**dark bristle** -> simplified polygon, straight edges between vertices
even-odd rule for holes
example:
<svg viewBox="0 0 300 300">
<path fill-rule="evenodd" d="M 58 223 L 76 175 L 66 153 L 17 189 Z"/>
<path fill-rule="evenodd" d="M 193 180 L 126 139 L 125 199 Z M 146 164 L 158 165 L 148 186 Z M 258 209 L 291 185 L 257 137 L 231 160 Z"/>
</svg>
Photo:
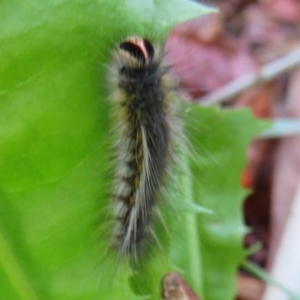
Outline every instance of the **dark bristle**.
<svg viewBox="0 0 300 300">
<path fill-rule="evenodd" d="M 115 198 L 122 202 L 126 204 L 129 204 L 130 200 L 130 196 L 123 196 L 119 195 L 117 196 L 116 194 Z"/>
<path fill-rule="evenodd" d="M 144 44 L 147 51 L 150 62 L 153 58 L 154 54 L 154 48 L 151 42 L 150 42 L 146 39 L 142 40 L 144 41 Z"/>
<path fill-rule="evenodd" d="M 120 178 L 130 186 L 132 186 L 133 183 L 136 176 L 135 175 L 126 177 L 124 176 Z"/>
<path fill-rule="evenodd" d="M 125 216 L 119 217 L 121 216 L 117 217 L 117 220 L 122 223 L 125 223 L 126 221 L 127 216 Z M 120 235 L 119 234 L 118 238 L 122 237 Z"/>
<path fill-rule="evenodd" d="M 145 59 L 144 54 L 143 52 L 138 45 L 130 41 L 125 41 L 120 44 L 119 47 L 125 51 L 126 51 L 135 58 L 143 64 L 146 62 L 146 57 Z"/>
<path fill-rule="evenodd" d="M 135 171 L 137 167 L 137 163 L 136 159 L 133 159 L 133 160 L 126 162 L 126 163 L 130 170 L 134 170 Z"/>
</svg>

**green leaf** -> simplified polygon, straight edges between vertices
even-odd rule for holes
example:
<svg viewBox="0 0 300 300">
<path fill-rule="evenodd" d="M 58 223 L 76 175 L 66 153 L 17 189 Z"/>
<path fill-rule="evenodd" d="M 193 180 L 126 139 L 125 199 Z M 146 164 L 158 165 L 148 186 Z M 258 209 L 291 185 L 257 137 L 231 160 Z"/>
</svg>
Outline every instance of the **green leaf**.
<svg viewBox="0 0 300 300">
<path fill-rule="evenodd" d="M 154 32 L 158 39 L 166 36 L 170 27 L 177 21 L 192 17 L 205 10 L 194 10 L 195 4 L 188 1 L 139 1 L 47 0 L 43 1 L 31 0 L 5 0 L 0 2 L 0 165 L 0 276 L 1 298 L 29 300 L 42 299 L 138 299 L 142 295 L 152 295 L 152 299 L 160 298 L 161 278 L 171 268 L 165 252 L 149 258 L 145 266 L 139 266 L 133 271 L 121 263 L 117 271 L 116 257 L 108 255 L 108 259 L 103 259 L 109 246 L 111 226 L 107 220 L 111 180 L 109 161 L 111 142 L 109 138 L 110 124 L 106 84 L 107 68 L 114 45 L 127 35 L 142 35 Z M 177 11 L 176 16 L 171 14 L 175 3 Z M 184 14 L 179 13 L 184 6 Z"/>
<path fill-rule="evenodd" d="M 163 26 L 169 27 L 176 23 L 182 22 L 187 20 L 198 16 L 202 14 L 212 12 L 216 12 L 216 9 L 209 8 L 201 5 L 192 1 L 172 0 L 167 1 L 161 0 L 146 0 L 142 1 L 136 0 L 128 0 L 126 2 L 129 13 L 129 18 L 132 11 L 136 12 L 139 21 L 147 22 L 153 26 L 160 26 L 160 28 Z"/>
<path fill-rule="evenodd" d="M 187 118 L 187 130 L 192 149 L 192 154 L 189 163 L 191 171 L 189 176 L 191 184 L 186 196 L 186 201 L 192 201 L 212 211 L 212 214 L 186 215 L 181 221 L 178 235 L 173 247 L 173 261 L 184 273 L 185 277 L 194 289 L 206 300 L 233 300 L 236 293 L 235 285 L 237 270 L 244 256 L 243 243 L 243 236 L 246 230 L 243 220 L 242 201 L 246 193 L 240 186 L 240 179 L 243 169 L 246 164 L 246 150 L 252 138 L 256 136 L 261 130 L 267 127 L 267 122 L 257 122 L 248 110 L 231 111 L 214 108 L 204 109 L 196 106 L 191 108 Z"/>
</svg>

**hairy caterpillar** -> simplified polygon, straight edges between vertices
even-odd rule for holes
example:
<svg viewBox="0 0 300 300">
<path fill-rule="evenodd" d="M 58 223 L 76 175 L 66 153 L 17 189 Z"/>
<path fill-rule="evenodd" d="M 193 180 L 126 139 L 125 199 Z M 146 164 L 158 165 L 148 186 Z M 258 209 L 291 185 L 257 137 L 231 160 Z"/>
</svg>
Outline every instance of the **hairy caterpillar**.
<svg viewBox="0 0 300 300">
<path fill-rule="evenodd" d="M 162 49 L 155 47 L 148 39 L 133 36 L 126 39 L 115 48 L 113 64 L 110 69 L 110 77 L 111 99 L 113 103 L 116 122 L 117 142 L 116 149 L 117 161 L 116 180 L 113 193 L 114 215 L 116 222 L 114 245 L 119 249 L 121 256 L 137 257 L 150 230 L 154 207 L 157 203 L 163 188 L 169 164 L 172 159 L 177 123 L 177 111 L 175 102 L 176 96 L 176 82 L 170 74 L 170 69 L 165 62 Z"/>
</svg>

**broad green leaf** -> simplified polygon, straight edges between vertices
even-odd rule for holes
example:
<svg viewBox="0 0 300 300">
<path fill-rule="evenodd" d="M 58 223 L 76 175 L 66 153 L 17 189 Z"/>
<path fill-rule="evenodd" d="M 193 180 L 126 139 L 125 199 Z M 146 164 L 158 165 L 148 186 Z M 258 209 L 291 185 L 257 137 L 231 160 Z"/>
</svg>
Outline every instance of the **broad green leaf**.
<svg viewBox="0 0 300 300">
<path fill-rule="evenodd" d="M 190 184 L 189 189 L 186 193 L 186 201 L 192 201 L 212 211 L 212 214 L 189 214 L 183 215 L 180 225 L 180 230 L 173 246 L 173 259 L 177 267 L 184 272 L 185 277 L 195 290 L 206 300 L 231 300 L 235 298 L 236 291 L 235 284 L 238 268 L 244 256 L 243 239 L 246 229 L 243 222 L 242 201 L 246 193 L 240 186 L 240 178 L 246 162 L 246 150 L 252 138 L 256 136 L 261 130 L 267 127 L 267 122 L 258 122 L 248 110 L 231 111 L 214 108 L 205 109 L 198 107 L 192 107 L 187 117 L 187 131 L 192 149 L 192 154 L 189 162 L 190 168 Z"/>
<path fill-rule="evenodd" d="M 121 263 L 117 269 L 116 255 L 106 254 L 111 233 L 111 224 L 107 221 L 109 212 L 110 187 L 112 180 L 110 161 L 111 141 L 109 135 L 111 128 L 106 84 L 107 68 L 114 45 L 127 35 L 138 35 L 151 34 L 160 39 L 166 36 L 169 29 L 175 22 L 184 20 L 201 12 L 195 9 L 195 3 L 183 0 L 144 1 L 44 0 L 2 0 L 0 4 L 0 212 L 0 298 L 29 300 L 38 299 L 136 299 L 146 295 L 160 299 L 161 277 L 171 269 L 167 250 L 154 252 L 145 263 L 131 270 L 126 263 Z M 171 15 L 175 4 L 177 15 Z M 163 215 L 169 220 L 167 210 Z M 163 239 L 166 234 L 162 233 L 159 237 Z M 179 13 L 184 8 L 184 15 Z"/>
<path fill-rule="evenodd" d="M 144 22 L 149 23 L 152 28 L 156 28 L 156 26 L 169 26 L 175 23 L 182 22 L 186 20 L 200 15 L 204 13 L 216 12 L 216 9 L 209 8 L 201 5 L 192 1 L 173 0 L 169 1 L 159 0 L 149 0 L 145 1 L 133 0 L 126 1 L 129 12 L 135 11 L 139 21 L 141 20 Z"/>
</svg>

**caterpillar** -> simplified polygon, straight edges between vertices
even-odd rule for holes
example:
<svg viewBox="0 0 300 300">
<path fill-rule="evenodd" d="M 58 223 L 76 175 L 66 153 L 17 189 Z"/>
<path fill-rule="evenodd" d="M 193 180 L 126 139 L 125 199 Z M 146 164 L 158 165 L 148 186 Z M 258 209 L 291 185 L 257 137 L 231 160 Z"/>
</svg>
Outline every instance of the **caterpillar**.
<svg viewBox="0 0 300 300">
<path fill-rule="evenodd" d="M 109 83 L 111 91 L 110 99 L 113 104 L 114 117 L 116 124 L 117 139 L 116 144 L 116 153 L 117 167 L 115 173 L 115 181 L 112 199 L 116 223 L 113 243 L 117 248 L 122 256 L 137 257 L 146 241 L 150 231 L 154 208 L 157 204 L 162 193 L 170 164 L 172 160 L 177 123 L 176 93 L 177 84 L 170 72 L 170 68 L 165 61 L 162 48 L 154 46 L 149 40 L 136 36 L 132 36 L 119 43 L 114 52 L 114 57 L 109 73 Z"/>
</svg>

